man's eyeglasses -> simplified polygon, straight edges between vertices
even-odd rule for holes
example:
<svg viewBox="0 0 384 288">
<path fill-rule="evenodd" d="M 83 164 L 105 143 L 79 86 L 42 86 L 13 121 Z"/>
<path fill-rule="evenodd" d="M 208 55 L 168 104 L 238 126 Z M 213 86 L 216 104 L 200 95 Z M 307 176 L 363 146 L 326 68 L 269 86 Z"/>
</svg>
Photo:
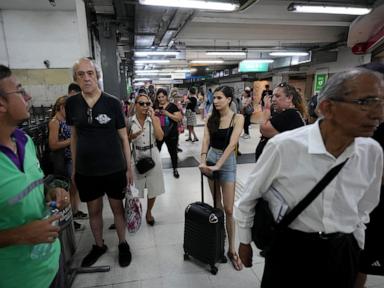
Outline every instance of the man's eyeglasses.
<svg viewBox="0 0 384 288">
<path fill-rule="evenodd" d="M 87 111 L 87 118 L 88 124 L 92 124 L 93 122 L 92 108 L 88 108 Z"/>
<path fill-rule="evenodd" d="M 354 104 L 359 107 L 360 107 L 360 109 L 364 111 L 371 110 L 378 107 L 383 108 L 384 106 L 384 100 L 383 98 L 375 97 L 368 97 L 370 98 L 354 99 L 349 100 L 345 99 L 329 99 L 332 101 L 345 103 Z"/>
<path fill-rule="evenodd" d="M 152 104 L 149 102 L 143 102 L 141 101 L 136 103 L 140 104 L 139 105 L 143 107 L 144 106 L 148 106 L 148 107 Z"/>
<path fill-rule="evenodd" d="M 20 89 L 13 91 L 2 94 L 2 96 L 7 96 L 5 95 L 13 94 L 15 93 L 20 94 L 24 97 L 27 97 L 28 95 L 28 94 L 24 88 L 20 88 Z"/>
</svg>

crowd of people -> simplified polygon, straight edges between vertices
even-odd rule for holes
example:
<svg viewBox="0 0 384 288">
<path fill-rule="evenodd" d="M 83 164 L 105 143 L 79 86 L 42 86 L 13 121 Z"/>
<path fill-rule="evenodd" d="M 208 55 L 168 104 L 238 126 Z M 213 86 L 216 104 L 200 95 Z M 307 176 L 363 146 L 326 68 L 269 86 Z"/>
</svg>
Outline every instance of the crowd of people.
<svg viewBox="0 0 384 288">
<path fill-rule="evenodd" d="M 80 264 L 84 267 L 92 266 L 109 249 L 103 238 L 103 199 L 106 194 L 113 216 L 118 242 L 118 262 L 121 267 L 128 267 L 132 260 L 131 248 L 126 239 L 126 224 L 123 201 L 127 187 L 134 184 L 141 198 L 147 197 L 146 223 L 153 227 L 156 222 L 152 212 L 156 198 L 166 192 L 160 152 L 165 142 L 171 159 L 174 178 L 179 179 L 178 160 L 180 127 L 184 117 L 188 133 L 186 141 L 195 142 L 199 141 L 195 131 L 197 110 L 202 114 L 205 125 L 201 148 L 199 170 L 209 177 L 209 186 L 218 208 L 224 211 L 228 248 L 226 255 L 237 272 L 252 265 L 251 231 L 257 200 L 277 193 L 289 212 L 331 168 L 345 162 L 344 166 L 336 177 L 308 207 L 285 229 L 280 231 L 272 246 L 263 255 L 265 264 L 261 287 L 312 287 L 363 288 L 371 264 L 384 254 L 380 242 L 372 240 L 378 238 L 383 206 L 379 196 L 382 189 L 383 161 L 382 148 L 371 136 L 383 143 L 382 124 L 384 117 L 384 83 L 382 67 L 370 66 L 356 68 L 333 75 L 318 96 L 311 117 L 319 119 L 312 124 L 302 95 L 292 85 L 282 82 L 271 90 L 267 84 L 261 99 L 263 121 L 260 125 L 261 138 L 256 148 L 256 161 L 239 198 L 235 202 L 235 189 L 237 174 L 237 156 L 239 138 L 250 139 L 249 127 L 255 105 L 250 88 L 245 88 L 240 99 L 229 86 L 220 86 L 205 93 L 191 87 L 182 107 L 175 99 L 177 92 L 164 89 L 141 90 L 131 95 L 126 108 L 118 98 L 101 90 L 98 84 L 101 72 L 91 59 L 81 57 L 73 66 L 73 82 L 68 88 L 68 95 L 59 97 L 53 106 L 49 129 L 49 144 L 56 174 L 70 178 L 71 184 L 68 192 L 60 188 L 44 189 L 44 176 L 37 159 L 33 142 L 29 136 L 16 127 L 29 117 L 28 107 L 31 97 L 7 66 L 0 65 L 0 205 L 0 269 L 5 277 L 0 277 L 0 287 L 21 287 L 22 283 L 29 283 L 30 287 L 56 287 L 60 260 L 59 228 L 54 225 L 59 215 L 45 216 L 47 203 L 54 201 L 60 210 L 71 204 L 75 219 L 88 219 L 95 243 Z M 45 257 L 34 259 L 31 255 L 34 245 L 49 242 L 53 247 Z M 87 214 L 79 210 L 80 201 L 87 204 Z M 372 223 L 365 238 L 365 227 L 372 214 Z M 239 245 L 236 249 L 236 225 L 238 229 Z M 74 222 L 77 231 L 85 228 Z M 147 168 L 140 168 L 143 161 Z"/>
</svg>

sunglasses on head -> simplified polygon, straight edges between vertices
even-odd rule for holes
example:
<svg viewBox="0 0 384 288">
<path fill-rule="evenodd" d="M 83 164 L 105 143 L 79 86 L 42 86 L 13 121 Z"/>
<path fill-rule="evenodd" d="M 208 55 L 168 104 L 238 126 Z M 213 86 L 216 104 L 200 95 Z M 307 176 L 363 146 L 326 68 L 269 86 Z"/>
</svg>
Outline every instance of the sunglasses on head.
<svg viewBox="0 0 384 288">
<path fill-rule="evenodd" d="M 139 105 L 143 107 L 144 106 L 148 106 L 148 107 L 152 104 L 149 102 L 140 101 L 136 103 L 140 104 Z"/>
<path fill-rule="evenodd" d="M 277 87 L 289 87 L 290 86 L 287 82 L 283 82 L 279 84 L 278 83 Z"/>
<path fill-rule="evenodd" d="M 296 92 L 296 88 L 295 87 L 291 85 L 286 82 L 283 82 L 279 84 L 278 83 L 277 87 L 284 88 L 289 92 L 287 93 L 294 91 Z"/>
</svg>

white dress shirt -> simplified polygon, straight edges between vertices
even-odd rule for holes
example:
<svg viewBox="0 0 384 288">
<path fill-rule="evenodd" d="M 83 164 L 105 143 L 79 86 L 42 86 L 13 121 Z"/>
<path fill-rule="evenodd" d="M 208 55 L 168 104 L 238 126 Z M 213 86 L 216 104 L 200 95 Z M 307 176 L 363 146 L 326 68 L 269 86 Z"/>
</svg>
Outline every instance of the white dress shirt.
<svg viewBox="0 0 384 288">
<path fill-rule="evenodd" d="M 254 208 L 258 198 L 264 196 L 267 191 L 272 190 L 278 191 L 288 205 L 290 210 L 303 199 L 324 175 L 333 167 L 350 158 L 339 173 L 320 194 L 288 227 L 305 232 L 318 232 L 331 233 L 335 232 L 354 233 L 360 247 L 364 248 L 364 223 L 369 222 L 369 214 L 379 202 L 381 180 L 383 169 L 383 154 L 380 146 L 374 139 L 358 137 L 344 151 L 338 158 L 327 152 L 320 131 L 318 120 L 316 123 L 276 135 L 268 143 L 248 178 L 243 192 L 240 197 L 235 203 L 234 216 L 239 226 L 239 238 L 241 243 L 247 244 L 251 242 L 251 227 L 253 226 Z"/>
</svg>

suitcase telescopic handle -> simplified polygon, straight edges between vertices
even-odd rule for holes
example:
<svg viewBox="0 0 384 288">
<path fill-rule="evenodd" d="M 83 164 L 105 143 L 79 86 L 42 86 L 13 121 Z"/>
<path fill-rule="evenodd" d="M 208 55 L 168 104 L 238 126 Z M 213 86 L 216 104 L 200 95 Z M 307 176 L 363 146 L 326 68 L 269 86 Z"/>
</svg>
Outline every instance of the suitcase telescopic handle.
<svg viewBox="0 0 384 288">
<path fill-rule="evenodd" d="M 204 176 L 202 172 L 201 173 L 201 200 L 203 204 L 204 202 Z"/>
<path fill-rule="evenodd" d="M 204 175 L 201 171 L 201 195 L 202 203 L 204 203 Z M 216 208 L 216 182 L 214 177 L 213 179 L 214 183 L 213 184 L 214 189 L 213 198 L 213 207 Z"/>
</svg>

